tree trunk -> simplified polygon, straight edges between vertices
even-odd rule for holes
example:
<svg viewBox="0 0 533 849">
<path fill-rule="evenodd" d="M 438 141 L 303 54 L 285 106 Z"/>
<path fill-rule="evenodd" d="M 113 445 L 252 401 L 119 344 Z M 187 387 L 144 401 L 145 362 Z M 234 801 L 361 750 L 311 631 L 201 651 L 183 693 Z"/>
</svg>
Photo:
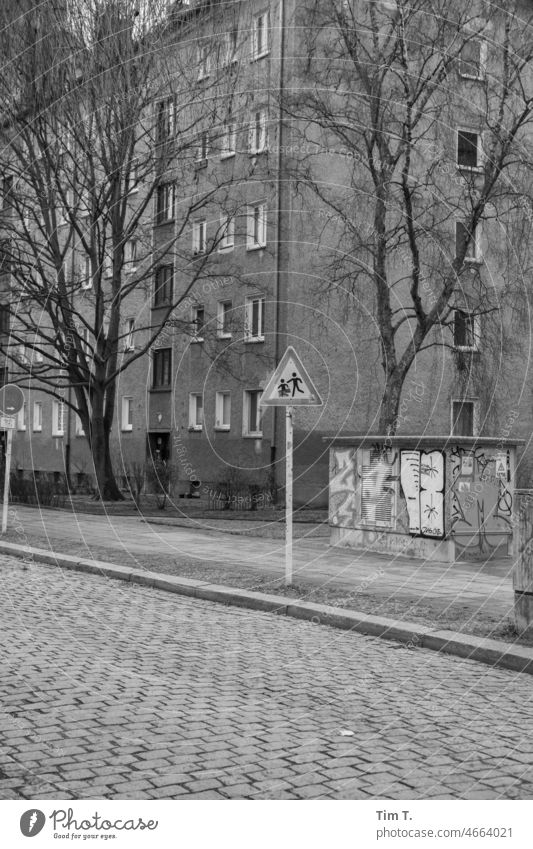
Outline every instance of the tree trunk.
<svg viewBox="0 0 533 849">
<path fill-rule="evenodd" d="M 380 435 L 395 435 L 401 421 L 400 410 L 400 402 L 403 385 L 405 380 L 406 374 L 396 370 L 387 374 L 382 398 L 378 429 Z"/>
<path fill-rule="evenodd" d="M 110 432 L 106 429 L 103 414 L 93 407 L 93 414 L 91 422 L 91 432 L 90 445 L 96 479 L 97 493 L 96 497 L 101 500 L 120 501 L 125 499 L 116 484 L 111 458 L 109 442 Z"/>
</svg>

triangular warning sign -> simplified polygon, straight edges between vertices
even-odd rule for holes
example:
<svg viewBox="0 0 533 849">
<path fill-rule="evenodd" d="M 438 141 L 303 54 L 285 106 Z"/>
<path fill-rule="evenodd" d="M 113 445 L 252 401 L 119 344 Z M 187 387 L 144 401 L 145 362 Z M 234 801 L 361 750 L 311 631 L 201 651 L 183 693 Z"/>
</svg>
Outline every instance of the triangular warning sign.
<svg viewBox="0 0 533 849">
<path fill-rule="evenodd" d="M 496 476 L 506 476 L 507 471 L 506 466 L 505 457 L 501 455 L 497 455 L 496 458 L 495 470 Z"/>
<path fill-rule="evenodd" d="M 260 400 L 261 405 L 279 406 L 322 405 L 322 400 L 319 393 L 307 372 L 294 348 L 288 347 L 275 371 L 264 390 Z"/>
</svg>

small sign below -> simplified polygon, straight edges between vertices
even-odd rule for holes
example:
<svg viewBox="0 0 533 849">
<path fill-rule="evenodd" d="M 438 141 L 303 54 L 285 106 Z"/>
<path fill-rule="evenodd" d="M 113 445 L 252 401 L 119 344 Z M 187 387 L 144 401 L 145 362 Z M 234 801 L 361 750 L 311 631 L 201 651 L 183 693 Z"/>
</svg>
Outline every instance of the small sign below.
<svg viewBox="0 0 533 849">
<path fill-rule="evenodd" d="M 16 425 L 16 418 L 11 416 L 4 416 L 0 415 L 0 430 L 7 430 L 14 429 Z"/>
<path fill-rule="evenodd" d="M 289 346 L 285 352 L 262 394 L 260 404 L 266 406 L 291 406 L 312 405 L 321 406 L 323 402 L 318 391 L 293 347 Z"/>
</svg>

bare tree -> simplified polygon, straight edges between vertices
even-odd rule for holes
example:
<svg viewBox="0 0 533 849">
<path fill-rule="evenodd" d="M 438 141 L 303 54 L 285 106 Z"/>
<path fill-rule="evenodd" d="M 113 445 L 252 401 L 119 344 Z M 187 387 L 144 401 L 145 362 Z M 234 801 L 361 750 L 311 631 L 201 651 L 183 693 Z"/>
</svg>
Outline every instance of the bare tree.
<svg viewBox="0 0 533 849">
<path fill-rule="evenodd" d="M 304 44 L 294 68 L 293 83 L 282 105 L 293 139 L 290 169 L 306 204 L 315 199 L 315 220 L 321 221 L 320 252 L 329 258 L 326 292 L 346 293 L 354 303 L 363 302 L 375 316 L 384 379 L 378 432 L 396 432 L 402 388 L 417 355 L 435 345 L 453 346 L 452 329 L 458 313 L 464 317 L 466 335 L 476 336 L 480 319 L 487 327 L 503 307 L 519 262 L 531 265 L 513 225 L 518 211 L 530 221 L 532 95 L 530 82 L 533 51 L 527 32 L 532 20 L 525 20 L 517 4 L 490 8 L 490 19 L 484 15 L 484 2 L 467 4 L 443 0 L 335 0 L 329 4 L 314 0 L 299 7 Z M 513 268 L 493 249 L 489 260 L 504 282 L 496 292 L 482 261 L 479 240 L 493 231 L 496 220 L 506 236 L 496 236 L 496 245 L 508 241 L 507 257 L 515 255 Z"/>
<path fill-rule="evenodd" d="M 220 48 L 212 39 L 200 60 L 209 64 L 209 75 L 202 74 L 195 31 L 197 10 L 177 2 L 171 11 L 164 0 L 138 4 L 138 0 L 43 0 L 38 5 L 28 1 L 15 15 L 7 4 L 0 36 L 5 61 L 0 78 L 0 105 L 3 115 L 0 144 L 3 174 L 2 271 L 9 281 L 10 333 L 2 345 L 14 379 L 67 401 L 61 384 L 72 387 L 72 407 L 79 416 L 90 447 L 100 497 L 121 498 L 114 476 L 110 451 L 110 435 L 115 416 L 116 382 L 121 373 L 150 351 L 169 324 L 185 333 L 195 333 L 184 308 L 197 282 L 219 273 L 216 248 L 224 234 L 223 223 L 209 241 L 201 234 L 194 250 L 191 245 L 192 220 L 207 215 L 218 223 L 230 210 L 228 186 L 204 160 L 208 134 L 211 148 L 220 142 L 234 82 L 227 74 Z M 140 315 L 134 328 L 124 326 L 124 315 Z M 156 312 L 150 310 L 154 278 Z M 133 351 L 128 343 L 134 331 L 136 343 Z"/>
</svg>

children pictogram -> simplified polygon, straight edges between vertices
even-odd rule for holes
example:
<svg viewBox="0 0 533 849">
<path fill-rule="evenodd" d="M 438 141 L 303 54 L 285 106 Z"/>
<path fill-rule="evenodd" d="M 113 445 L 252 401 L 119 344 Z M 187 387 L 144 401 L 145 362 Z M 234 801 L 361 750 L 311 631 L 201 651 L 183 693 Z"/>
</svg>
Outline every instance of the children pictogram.
<svg viewBox="0 0 533 849">
<path fill-rule="evenodd" d="M 262 394 L 260 403 L 264 405 L 281 406 L 306 405 L 321 405 L 322 401 L 318 392 L 295 350 L 289 346 Z"/>
</svg>

